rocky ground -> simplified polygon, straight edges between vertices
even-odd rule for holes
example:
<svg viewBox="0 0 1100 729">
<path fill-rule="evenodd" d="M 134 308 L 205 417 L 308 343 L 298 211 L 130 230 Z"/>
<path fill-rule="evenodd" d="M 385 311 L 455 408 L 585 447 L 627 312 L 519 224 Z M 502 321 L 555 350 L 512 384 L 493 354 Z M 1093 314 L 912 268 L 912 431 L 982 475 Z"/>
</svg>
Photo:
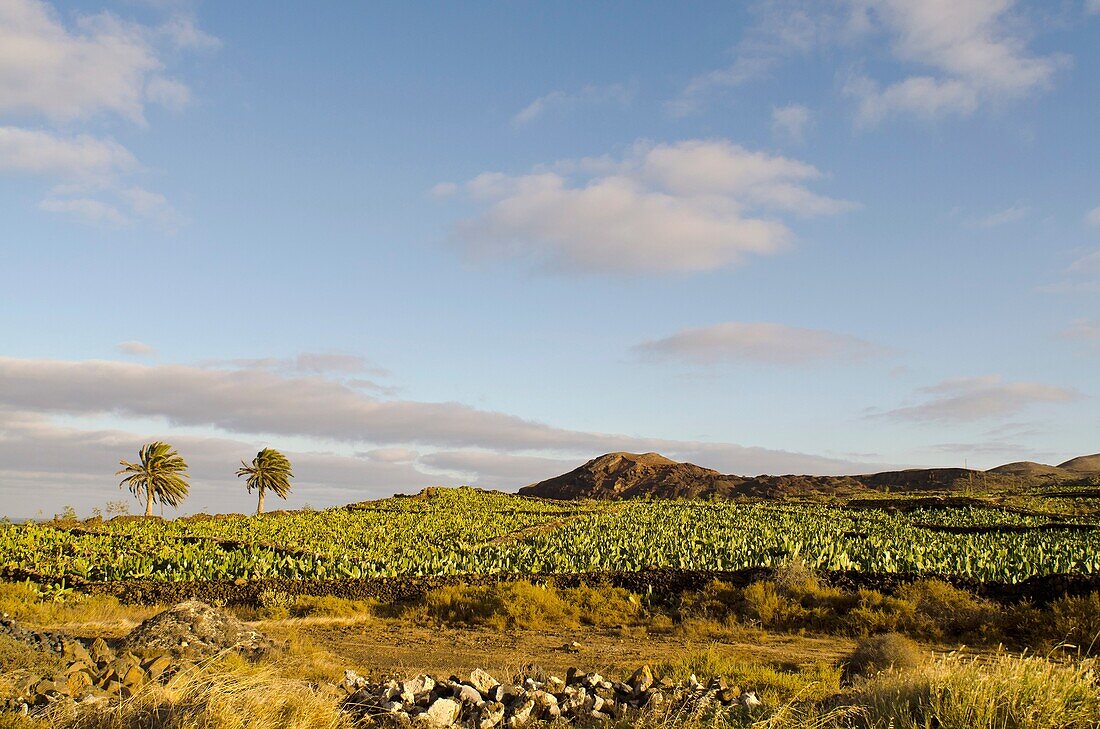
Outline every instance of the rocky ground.
<svg viewBox="0 0 1100 729">
<path fill-rule="evenodd" d="M 478 667 L 462 677 L 421 674 L 402 680 L 371 681 L 349 670 L 340 686 L 328 686 L 345 713 L 364 726 L 476 727 L 480 729 L 533 725 L 543 722 L 586 723 L 654 711 L 699 714 L 718 711 L 751 712 L 763 710 L 755 693 L 716 679 L 704 684 L 691 677 L 681 684 L 656 680 L 648 665 L 636 670 L 627 682 L 612 681 L 595 672 L 584 672 L 572 667 L 557 676 L 532 663 L 502 681 Z M 167 682 L 182 671 L 198 670 L 203 660 L 231 650 L 256 659 L 271 650 L 275 642 L 228 614 L 199 601 L 181 603 L 143 622 L 122 639 L 80 638 L 60 633 L 28 630 L 4 615 L 0 620 L 0 634 L 60 658 L 63 669 L 46 675 L 29 674 L 17 686 L 16 695 L 0 698 L 0 708 L 24 714 L 44 715 L 61 707 L 77 711 L 82 708 L 110 706 L 128 699 L 151 684 Z M 563 651 L 581 650 L 581 645 L 565 644 Z"/>
<path fill-rule="evenodd" d="M 346 675 L 343 687 L 349 694 L 342 707 L 358 716 L 366 726 L 475 727 L 479 729 L 526 726 L 539 723 L 567 722 L 577 724 L 615 719 L 648 711 L 700 715 L 721 711 L 762 712 L 762 703 L 753 691 L 743 691 L 717 678 L 703 685 L 693 676 L 681 684 L 656 681 L 648 665 L 640 668 L 625 682 L 611 681 L 594 672 L 583 673 L 572 667 L 563 677 L 548 674 L 537 666 L 530 666 L 509 681 L 501 682 L 483 670 L 475 669 L 464 680 L 456 676 L 441 679 L 422 674 L 407 680 L 372 683 L 351 672 Z"/>
<path fill-rule="evenodd" d="M 26 713 L 62 702 L 100 704 L 128 698 L 150 682 L 163 681 L 182 670 L 193 667 L 196 662 L 228 650 L 238 651 L 256 658 L 272 647 L 266 638 L 232 616 L 195 600 L 179 604 L 140 624 L 123 640 L 112 639 L 113 648 L 104 637 L 80 638 L 60 633 L 27 630 L 6 616 L 0 617 L 0 634 L 36 649 L 54 653 L 63 661 L 64 670 L 53 674 L 28 676 L 20 683 L 18 695 L 4 698 L 8 709 Z"/>
</svg>

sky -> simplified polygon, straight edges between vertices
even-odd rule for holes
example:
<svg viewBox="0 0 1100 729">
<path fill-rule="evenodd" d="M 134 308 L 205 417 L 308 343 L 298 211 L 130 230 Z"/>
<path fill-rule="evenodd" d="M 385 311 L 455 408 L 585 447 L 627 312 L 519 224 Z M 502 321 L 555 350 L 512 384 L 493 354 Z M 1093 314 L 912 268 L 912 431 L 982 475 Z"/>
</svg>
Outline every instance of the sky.
<svg viewBox="0 0 1100 729">
<path fill-rule="evenodd" d="M 730 473 L 858 473 L 916 465 L 988 467 L 1025 458 L 1053 464 L 1100 448 L 1100 1 L 868 0 L 737 2 L 201 3 L 184 0 L 0 1 L 0 514 L 26 518 L 74 506 L 81 515 L 129 497 L 113 473 L 148 440 L 168 440 L 191 464 L 192 494 L 178 513 L 244 511 L 253 502 L 234 470 L 263 446 L 285 450 L 296 467 L 290 507 L 339 505 L 443 483 L 513 490 L 614 450 L 653 451 Z"/>
</svg>

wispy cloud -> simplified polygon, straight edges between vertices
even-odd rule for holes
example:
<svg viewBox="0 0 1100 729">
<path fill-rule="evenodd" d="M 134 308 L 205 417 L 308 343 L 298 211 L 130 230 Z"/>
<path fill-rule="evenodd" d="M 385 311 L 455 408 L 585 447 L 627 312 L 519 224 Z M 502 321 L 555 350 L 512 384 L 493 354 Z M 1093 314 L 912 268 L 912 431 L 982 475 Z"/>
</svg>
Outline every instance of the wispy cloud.
<svg viewBox="0 0 1100 729">
<path fill-rule="evenodd" d="M 116 349 L 121 353 L 134 356 L 149 356 L 155 354 L 156 351 L 154 347 L 141 341 L 132 340 L 122 342 L 116 345 Z"/>
<path fill-rule="evenodd" d="M 970 422 L 1016 414 L 1034 405 L 1070 403 L 1081 396 L 1073 389 L 1033 382 L 1007 382 L 999 375 L 982 376 L 944 380 L 936 385 L 919 389 L 917 393 L 925 402 L 888 411 L 876 416 L 923 422 Z"/>
<path fill-rule="evenodd" d="M 1100 349 L 1100 320 L 1096 319 L 1078 319 L 1069 327 L 1060 333 L 1061 338 L 1068 340 L 1082 343 L 1094 349 Z"/>
<path fill-rule="evenodd" d="M 757 3 L 751 8 L 756 20 L 733 49 L 733 61 L 726 65 L 700 74 L 689 80 L 677 97 L 667 102 L 666 108 L 672 115 L 681 117 L 697 112 L 724 92 L 767 78 L 788 57 L 807 54 L 824 45 L 861 33 L 865 24 L 864 12 L 859 3 L 828 3 L 817 0 L 771 0 Z"/>
<path fill-rule="evenodd" d="M 983 103 L 1015 100 L 1050 86 L 1057 72 L 1069 64 L 1068 57 L 1058 54 L 1039 55 L 1030 51 L 1020 30 L 1023 20 L 1012 13 L 1013 0 L 928 0 L 922 3 L 903 0 L 868 0 L 865 4 L 873 27 L 888 34 L 894 55 L 899 61 L 933 69 L 934 73 L 918 73 L 885 85 L 860 74 L 850 80 L 844 90 L 858 101 L 857 120 L 862 126 L 872 126 L 893 115 L 912 115 L 931 120 L 953 115 L 964 116 L 971 114 Z"/>
<path fill-rule="evenodd" d="M 188 15 L 175 15 L 159 27 L 130 22 L 109 13 L 79 16 L 68 26 L 50 4 L 39 0 L 7 0 L 0 4 L 0 50 L 0 77 L 0 118 L 35 119 L 44 125 L 35 127 L 0 125 L 0 173 L 34 174 L 55 184 L 38 208 L 44 211 L 73 215 L 85 221 L 119 228 L 140 219 L 170 230 L 182 221 L 161 194 L 144 189 L 132 179 L 143 171 L 131 153 L 114 140 L 73 131 L 83 124 L 106 117 L 116 117 L 143 127 L 148 126 L 146 111 L 151 104 L 179 110 L 190 102 L 191 92 L 185 83 L 167 74 L 166 50 L 207 50 L 218 47 L 218 40 L 200 30 Z"/>
<path fill-rule="evenodd" d="M 535 99 L 513 116 L 512 120 L 513 126 L 520 127 L 528 124 L 551 112 L 565 110 L 590 105 L 613 105 L 626 108 L 633 100 L 636 93 L 636 85 L 618 83 L 607 85 L 587 85 L 576 91 L 555 90 Z"/>
<path fill-rule="evenodd" d="M 417 462 L 444 470 L 466 471 L 487 457 L 478 450 L 497 454 L 493 472 L 503 475 L 506 466 L 517 479 L 524 458 L 578 458 L 614 450 L 657 451 L 731 472 L 807 472 L 838 473 L 862 467 L 839 459 L 733 444 L 653 438 L 573 430 L 459 403 L 376 398 L 333 378 L 293 375 L 262 369 L 221 369 L 176 365 L 152 365 L 105 361 L 70 361 L 0 357 L 0 410 L 39 419 L 44 416 L 96 417 L 109 414 L 124 419 L 163 418 L 171 427 L 204 428 L 238 437 L 287 438 L 351 448 L 375 462 L 400 463 L 412 455 L 381 452 L 375 449 L 418 450 Z M 428 452 L 475 451 L 469 456 L 427 459 Z M 541 471 L 531 474 L 535 479 L 547 474 Z"/>
<path fill-rule="evenodd" d="M 1039 290 L 1049 293 L 1067 294 L 1072 293 L 1088 293 L 1100 291 L 1100 250 L 1082 254 L 1065 269 L 1064 278 L 1060 281 L 1040 287 Z"/>
<path fill-rule="evenodd" d="M 710 270 L 736 264 L 748 256 L 772 254 L 790 245 L 794 234 L 777 216 L 783 214 L 802 216 L 831 215 L 854 209 L 853 203 L 814 193 L 807 185 L 823 176 L 814 166 L 786 157 L 754 152 L 724 140 L 692 140 L 670 144 L 639 143 L 622 159 L 603 158 L 568 161 L 521 176 L 486 172 L 462 186 L 471 200 L 486 207 L 479 216 L 458 223 L 454 236 L 472 257 L 496 259 L 524 256 L 550 268 L 583 272 L 626 273 L 660 273 Z"/>
<path fill-rule="evenodd" d="M 1029 215 L 1030 211 L 1029 206 L 1018 203 L 1007 208 L 993 212 L 978 218 L 972 222 L 974 226 L 981 228 L 993 228 L 1021 221 Z"/>
<path fill-rule="evenodd" d="M 782 107 L 773 107 L 772 114 L 772 127 L 773 135 L 780 139 L 797 144 L 804 144 L 806 134 L 811 122 L 811 112 L 806 106 L 799 104 L 790 104 Z"/>
<path fill-rule="evenodd" d="M 1094 227 L 1100 228 L 1100 206 L 1097 206 L 1088 211 L 1085 216 L 1085 221 L 1087 225 Z M 1100 0 L 1096 1 L 1100 2 Z"/>
<path fill-rule="evenodd" d="M 673 359 L 698 364 L 741 363 L 794 366 L 832 360 L 856 360 L 883 353 L 886 349 L 849 335 L 825 331 L 765 322 L 728 322 L 711 326 L 684 329 L 670 336 L 640 344 L 634 349 L 648 358 Z"/>
</svg>

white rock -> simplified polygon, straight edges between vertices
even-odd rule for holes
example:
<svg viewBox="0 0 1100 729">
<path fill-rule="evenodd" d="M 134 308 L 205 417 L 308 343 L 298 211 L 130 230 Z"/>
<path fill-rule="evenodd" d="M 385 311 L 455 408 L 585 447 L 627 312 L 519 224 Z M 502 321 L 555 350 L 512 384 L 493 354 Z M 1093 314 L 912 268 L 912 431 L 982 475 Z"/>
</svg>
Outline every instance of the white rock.
<svg viewBox="0 0 1100 729">
<path fill-rule="evenodd" d="M 483 702 L 483 697 L 481 693 L 472 686 L 464 684 L 458 684 L 454 690 L 455 698 L 463 703 L 476 704 Z"/>
<path fill-rule="evenodd" d="M 478 668 L 471 672 L 469 683 L 477 690 L 483 694 L 487 694 L 493 687 L 499 684 L 492 676 L 482 669 Z"/>
<path fill-rule="evenodd" d="M 439 698 L 430 705 L 424 714 L 433 727 L 448 727 L 452 726 L 458 717 L 460 712 L 460 707 L 459 703 L 451 699 L 443 698 Z"/>
</svg>

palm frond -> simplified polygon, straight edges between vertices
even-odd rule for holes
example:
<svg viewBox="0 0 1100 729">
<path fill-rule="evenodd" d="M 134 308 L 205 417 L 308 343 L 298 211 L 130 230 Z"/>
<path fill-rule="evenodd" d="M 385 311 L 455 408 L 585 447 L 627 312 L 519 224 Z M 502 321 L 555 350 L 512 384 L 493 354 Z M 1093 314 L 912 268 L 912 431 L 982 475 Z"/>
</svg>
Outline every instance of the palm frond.
<svg viewBox="0 0 1100 729">
<path fill-rule="evenodd" d="M 153 501 L 177 507 L 189 493 L 188 465 L 177 451 L 165 442 L 156 441 L 142 446 L 139 452 L 139 462 L 135 463 L 120 460 L 119 464 L 124 467 L 115 475 L 129 474 L 120 482 L 120 487 L 127 487 L 134 495 L 148 494 Z"/>
<path fill-rule="evenodd" d="M 243 461 L 237 472 L 238 477 L 247 476 L 246 485 L 247 489 L 250 493 L 255 489 L 272 492 L 281 498 L 286 499 L 291 489 L 290 479 L 293 478 L 292 465 L 285 455 L 275 449 L 265 448 L 259 452 L 250 465 Z"/>
</svg>

